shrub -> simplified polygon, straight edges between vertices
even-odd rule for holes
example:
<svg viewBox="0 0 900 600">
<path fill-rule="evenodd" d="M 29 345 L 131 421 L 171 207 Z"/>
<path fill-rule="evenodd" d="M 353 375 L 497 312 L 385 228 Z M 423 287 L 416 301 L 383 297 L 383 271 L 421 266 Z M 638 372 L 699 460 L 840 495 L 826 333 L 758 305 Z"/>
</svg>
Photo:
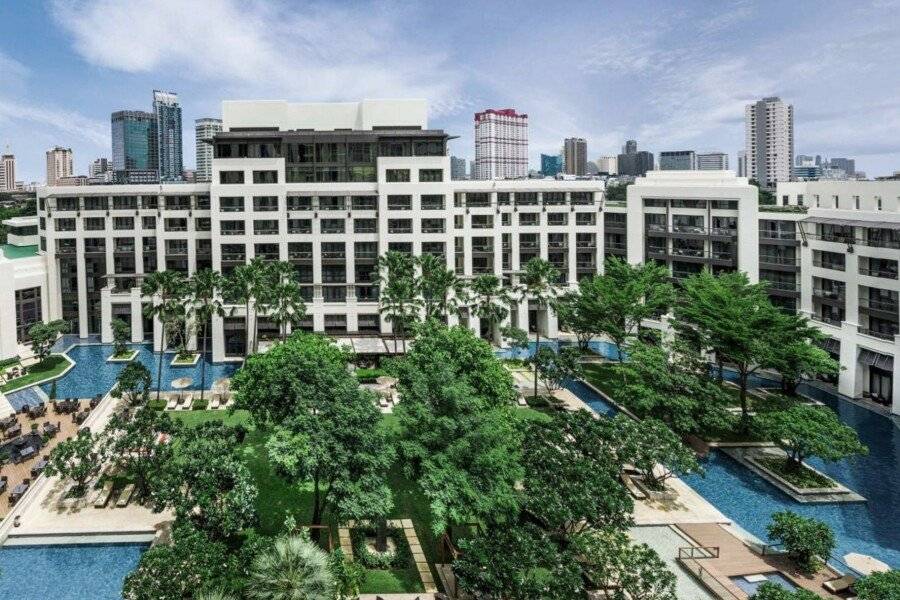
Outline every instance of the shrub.
<svg viewBox="0 0 900 600">
<path fill-rule="evenodd" d="M 900 597 L 900 571 L 896 570 L 892 570 L 887 572 L 874 573 L 863 578 L 853 586 L 859 600 L 893 600 Z"/>
<path fill-rule="evenodd" d="M 153 410 L 157 411 L 161 411 L 165 409 L 167 404 L 166 400 L 162 398 L 158 399 L 153 399 L 148 402 L 148 407 Z"/>
<path fill-rule="evenodd" d="M 51 384 L 50 390 L 48 396 L 49 400 L 55 400 L 57 397 L 57 384 L 56 380 L 53 380 Z"/>
<path fill-rule="evenodd" d="M 378 377 L 385 376 L 387 373 L 383 370 L 379 368 L 358 368 L 355 372 L 355 376 L 360 383 L 374 383 Z"/>
<path fill-rule="evenodd" d="M 206 398 L 200 399 L 202 398 L 195 398 L 192 404 L 192 410 L 205 410 L 208 405 L 208 401 Z"/>
<path fill-rule="evenodd" d="M 409 564 L 412 557 L 406 538 L 402 529 L 388 527 L 388 537 L 393 538 L 395 545 L 395 553 L 382 555 L 370 552 L 367 545 L 367 538 L 374 538 L 376 534 L 375 527 L 359 526 L 352 529 L 350 533 L 354 557 L 361 564 L 366 568 L 375 569 L 406 568 Z"/>
<path fill-rule="evenodd" d="M 802 571 L 809 574 L 815 573 L 830 556 L 836 545 L 834 533 L 827 524 L 816 519 L 804 517 L 790 511 L 783 511 L 772 514 L 772 522 L 766 527 L 770 538 L 783 544 L 789 557 L 794 560 Z"/>
</svg>

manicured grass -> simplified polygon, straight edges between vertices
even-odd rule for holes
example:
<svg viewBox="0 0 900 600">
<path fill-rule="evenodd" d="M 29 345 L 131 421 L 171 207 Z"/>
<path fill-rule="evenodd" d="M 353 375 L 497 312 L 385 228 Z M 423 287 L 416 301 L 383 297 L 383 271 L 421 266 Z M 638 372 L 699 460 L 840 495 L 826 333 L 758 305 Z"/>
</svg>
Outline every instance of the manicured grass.
<svg viewBox="0 0 900 600">
<path fill-rule="evenodd" d="M 590 363 L 582 365 L 585 379 L 590 383 L 602 391 L 615 401 L 621 404 L 621 390 L 625 384 L 625 379 L 618 363 Z"/>
<path fill-rule="evenodd" d="M 798 488 L 831 488 L 835 487 L 835 483 L 830 479 L 821 475 L 804 465 L 799 469 L 792 469 L 787 458 L 774 458 L 755 458 L 756 462 L 768 469 Z"/>
<path fill-rule="evenodd" d="M 0 391 L 5 392 L 10 392 L 22 388 L 51 377 L 57 376 L 67 369 L 71 363 L 64 355 L 56 354 L 51 354 L 41 363 L 29 367 L 26 375 L 15 379 L 7 383 L 0 387 Z"/>
<path fill-rule="evenodd" d="M 128 350 L 121 353 L 115 353 L 110 357 L 115 360 L 124 360 L 134 358 L 138 354 L 138 350 Z"/>
<path fill-rule="evenodd" d="M 17 364 L 21 361 L 19 357 L 11 357 L 11 358 L 0 360 L 0 369 L 13 365 Z"/>
<path fill-rule="evenodd" d="M 395 569 L 385 570 L 367 569 L 362 583 L 360 587 L 360 593 L 408 593 L 425 592 L 415 567 L 409 569 Z"/>
<path fill-rule="evenodd" d="M 204 410 L 200 411 L 173 411 L 168 413 L 174 420 L 180 421 L 184 424 L 191 427 L 210 421 L 218 420 L 223 422 L 227 425 L 233 426 L 241 424 L 252 430 L 252 426 L 250 418 L 249 412 L 244 410 L 239 410 L 232 412 L 225 410 Z"/>
</svg>

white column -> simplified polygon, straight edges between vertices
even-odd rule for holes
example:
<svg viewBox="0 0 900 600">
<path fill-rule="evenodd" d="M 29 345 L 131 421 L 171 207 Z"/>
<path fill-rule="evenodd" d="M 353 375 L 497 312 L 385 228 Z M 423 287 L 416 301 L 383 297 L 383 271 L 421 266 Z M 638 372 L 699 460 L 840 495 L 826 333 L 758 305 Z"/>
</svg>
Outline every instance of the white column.
<svg viewBox="0 0 900 600">
<path fill-rule="evenodd" d="M 113 343 L 112 324 L 111 290 L 108 285 L 101 290 L 101 342 L 106 343 Z"/>
<path fill-rule="evenodd" d="M 143 308 L 141 295 L 139 287 L 130 289 L 131 301 L 131 339 L 132 343 L 139 343 L 143 342 L 144 331 L 143 330 Z"/>
<path fill-rule="evenodd" d="M 861 394 L 861 380 L 863 369 L 858 365 L 856 338 L 856 327 L 845 321 L 842 326 L 840 349 L 840 364 L 842 368 L 839 374 L 838 391 L 848 397 L 855 397 Z"/>
</svg>

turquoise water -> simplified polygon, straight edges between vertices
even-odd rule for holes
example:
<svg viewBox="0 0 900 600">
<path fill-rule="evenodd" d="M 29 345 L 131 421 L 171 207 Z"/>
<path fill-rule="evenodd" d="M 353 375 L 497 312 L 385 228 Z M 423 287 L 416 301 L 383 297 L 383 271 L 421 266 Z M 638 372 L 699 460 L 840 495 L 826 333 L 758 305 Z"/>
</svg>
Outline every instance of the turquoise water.
<svg viewBox="0 0 900 600">
<path fill-rule="evenodd" d="M 147 544 L 98 544 L 92 545 L 15 546 L 0 548 L 0 598 L 15 600 L 120 600 L 124 578 L 136 566 L 143 551 L 147 548 Z"/>
<path fill-rule="evenodd" d="M 124 363 L 111 363 L 106 360 L 113 352 L 113 345 L 75 345 L 65 353 L 77 363 L 67 374 L 56 380 L 57 398 L 66 398 L 71 397 L 86 398 L 105 393 L 113 387 L 118 373 L 124 367 Z M 175 378 L 190 377 L 194 382 L 186 389 L 200 390 L 201 370 L 200 362 L 193 366 L 185 367 L 173 367 L 169 364 L 174 357 L 174 353 L 166 353 L 163 359 L 162 380 L 162 390 L 172 390 L 171 383 Z M 238 368 L 238 363 L 212 363 L 210 354 L 203 358 L 206 363 L 205 388 L 209 389 L 212 383 L 219 378 L 231 376 Z M 139 350 L 137 360 L 144 364 L 150 371 L 153 379 L 153 389 L 157 388 L 157 369 L 158 353 L 154 353 L 149 345 L 133 345 L 132 347 Z M 49 393 L 52 384 L 48 383 L 41 386 L 45 393 Z"/>
</svg>

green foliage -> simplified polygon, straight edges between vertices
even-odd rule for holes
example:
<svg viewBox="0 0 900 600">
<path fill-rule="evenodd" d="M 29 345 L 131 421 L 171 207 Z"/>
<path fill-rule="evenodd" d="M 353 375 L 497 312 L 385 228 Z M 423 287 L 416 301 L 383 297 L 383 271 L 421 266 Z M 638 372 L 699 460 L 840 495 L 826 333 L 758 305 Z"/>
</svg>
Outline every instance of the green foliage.
<svg viewBox="0 0 900 600">
<path fill-rule="evenodd" d="M 508 289 L 503 286 L 499 277 L 491 274 L 483 274 L 478 276 L 471 282 L 470 289 L 473 297 L 472 312 L 478 318 L 488 323 L 489 331 L 489 338 L 493 340 L 497 332 L 497 326 L 509 315 L 511 298 Z"/>
<path fill-rule="evenodd" d="M 146 403 L 149 397 L 150 388 L 152 384 L 152 377 L 150 372 L 140 361 L 129 362 L 117 375 L 116 386 L 112 392 L 113 396 L 117 398 L 123 398 L 132 406 L 137 406 Z"/>
<path fill-rule="evenodd" d="M 73 496 L 79 497 L 87 493 L 87 481 L 97 473 L 103 461 L 102 455 L 96 439 L 88 429 L 81 429 L 75 437 L 61 441 L 50 453 L 45 473 L 49 476 L 59 476 L 65 478 L 72 479 L 75 484 L 71 492 Z"/>
<path fill-rule="evenodd" d="M 403 347 L 405 351 L 406 335 L 418 317 L 419 307 L 423 304 L 420 298 L 421 288 L 421 281 L 416 275 L 416 260 L 412 255 L 403 252 L 389 251 L 378 258 L 378 281 L 381 286 L 379 298 L 380 310 L 392 325 L 393 332 L 400 335 L 403 340 Z"/>
<path fill-rule="evenodd" d="M 627 184 L 609 185 L 604 192 L 605 199 L 607 203 L 625 203 L 627 200 L 627 187 L 632 184 Z"/>
<path fill-rule="evenodd" d="M 803 465 L 798 468 L 795 463 L 788 458 L 775 457 L 769 458 L 763 458 L 757 457 L 754 461 L 766 468 L 798 488 L 831 488 L 836 486 L 834 481 Z"/>
<path fill-rule="evenodd" d="M 733 419 L 727 409 L 729 398 L 722 388 L 708 378 L 708 366 L 703 357 L 682 343 L 658 346 L 636 342 L 628 346 L 629 361 L 622 364 L 626 383 L 616 398 L 638 417 L 659 419 L 679 435 L 684 435 L 716 430 L 730 429 Z"/>
<path fill-rule="evenodd" d="M 859 440 L 858 435 L 854 429 L 841 423 L 837 416 L 830 408 L 812 406 L 804 404 L 795 404 L 786 410 L 763 413 L 757 416 L 757 426 L 767 438 L 787 452 L 792 468 L 800 469 L 805 458 L 814 456 L 828 462 L 838 461 L 851 456 L 868 454 L 868 449 Z"/>
<path fill-rule="evenodd" d="M 63 355 L 57 354 L 51 354 L 43 361 L 28 367 L 28 373 L 13 379 L 7 383 L 0 386 L 0 391 L 7 393 L 25 387 L 52 377 L 56 377 L 63 373 L 72 363 Z"/>
<path fill-rule="evenodd" d="M 387 372 L 383 369 L 377 368 L 357 368 L 354 372 L 355 376 L 360 383 L 374 383 L 378 377 L 386 376 Z"/>
<path fill-rule="evenodd" d="M 387 528 L 387 534 L 395 541 L 395 552 L 382 554 L 370 552 L 367 543 L 367 539 L 375 536 L 377 532 L 374 527 L 357 527 L 351 529 L 350 533 L 353 550 L 354 559 L 366 568 L 375 569 L 406 568 L 412 559 L 412 555 L 403 530 L 398 528 Z"/>
<path fill-rule="evenodd" d="M 460 588 L 476 597 L 493 598 L 508 600 L 568 600 L 584 596 L 584 588 L 579 567 L 571 551 L 562 549 L 550 539 L 548 535 L 535 526 L 527 525 L 496 526 L 473 538 L 460 541 L 460 547 L 464 554 L 453 563 L 452 567 Z"/>
<path fill-rule="evenodd" d="M 158 438 L 160 433 L 171 434 L 177 430 L 175 425 L 166 413 L 143 407 L 138 409 L 133 418 L 126 418 L 119 414 L 113 414 L 99 439 L 104 455 L 110 457 L 112 463 L 119 472 L 129 478 L 135 485 L 135 491 L 138 498 L 142 498 L 149 492 L 150 480 L 162 471 L 172 456 L 172 447 L 168 444 L 158 444 Z"/>
<path fill-rule="evenodd" d="M 835 375 L 839 373 L 840 367 L 838 362 L 831 358 L 829 354 L 817 344 L 826 337 L 816 327 L 812 326 L 806 316 L 785 313 L 782 317 L 780 327 L 774 331 L 774 352 L 765 366 L 778 372 L 782 377 L 782 391 L 789 395 L 796 395 L 796 389 L 803 378 L 813 379 L 823 375 Z"/>
<path fill-rule="evenodd" d="M 760 207 L 765 206 L 771 206 L 776 204 L 776 198 L 774 193 L 769 190 L 762 188 L 757 180 L 750 178 L 749 183 L 757 188 L 758 194 L 758 203 Z"/>
<path fill-rule="evenodd" d="M 208 400 L 203 398 L 197 398 L 193 400 L 191 408 L 193 410 L 205 410 L 208 406 Z"/>
<path fill-rule="evenodd" d="M 224 286 L 224 291 L 229 300 L 238 303 L 243 303 L 245 310 L 245 358 L 249 356 L 254 344 L 254 333 L 251 329 L 250 324 L 251 315 L 255 316 L 259 298 L 265 294 L 265 263 L 255 258 L 249 263 L 236 266 L 226 280 Z"/>
<path fill-rule="evenodd" d="M 593 583 L 591 587 L 607 591 L 606 597 L 612 600 L 676 600 L 676 576 L 669 571 L 663 561 L 652 548 L 644 544 L 632 544 L 624 531 L 612 529 L 585 532 L 577 536 L 572 542 L 585 576 Z"/>
<path fill-rule="evenodd" d="M 647 487 L 658 490 L 664 489 L 666 480 L 676 475 L 683 475 L 702 471 L 694 452 L 682 443 L 675 433 L 664 423 L 654 418 L 649 418 L 639 421 L 635 421 L 623 415 L 618 415 L 615 419 L 621 434 L 621 445 L 620 451 L 626 458 L 625 462 L 632 464 L 641 474 Z"/>
<path fill-rule="evenodd" d="M 265 295 L 263 301 L 268 317 L 278 326 L 281 340 L 287 338 L 287 326 L 297 327 L 306 316 L 306 309 L 300 286 L 296 278 L 296 270 L 292 264 L 285 262 L 269 263 L 268 268 L 264 276 L 270 281 L 270 285 L 264 289 Z"/>
<path fill-rule="evenodd" d="M 119 357 L 128 354 L 129 350 L 127 345 L 130 340 L 131 334 L 131 326 L 122 319 L 116 318 L 111 321 L 114 349 L 114 356 Z"/>
<path fill-rule="evenodd" d="M 592 294 L 587 290 L 591 285 L 590 278 L 584 278 L 579 283 L 579 289 L 567 292 L 558 299 L 555 305 L 560 329 L 574 334 L 582 351 L 588 350 L 588 342 L 600 333 L 599 324 L 593 317 L 591 310 L 594 304 Z"/>
<path fill-rule="evenodd" d="M 557 352 L 546 346 L 540 346 L 529 361 L 534 365 L 539 378 L 549 391 L 555 391 L 562 388 L 566 380 L 579 378 L 583 375 L 580 363 L 580 352 L 577 348 L 567 347 L 562 348 Z"/>
<path fill-rule="evenodd" d="M 332 552 L 329 561 L 329 566 L 334 584 L 334 593 L 333 600 L 354 600 L 358 597 L 365 572 L 363 567 L 357 563 L 346 558 L 342 550 L 339 548 Z"/>
<path fill-rule="evenodd" d="M 398 387 L 402 400 L 395 411 L 403 428 L 399 446 L 408 475 L 418 481 L 430 503 L 433 515 L 432 531 L 437 534 L 452 524 L 506 519 L 517 511 L 517 495 L 513 486 L 522 477 L 518 459 L 521 442 L 512 407 L 516 394 L 511 375 L 496 358 L 489 344 L 477 338 L 471 330 L 461 327 L 448 328 L 432 321 L 422 326 L 415 344 L 405 357 L 395 360 L 391 367 L 398 377 Z"/>
<path fill-rule="evenodd" d="M 790 591 L 778 584 L 770 582 L 766 582 L 761 585 L 756 593 L 751 598 L 751 600 L 821 600 L 821 596 L 814 593 L 803 588 L 799 588 Z"/>
<path fill-rule="evenodd" d="M 814 574 L 830 556 L 834 549 L 836 544 L 834 533 L 826 523 L 813 518 L 808 518 L 789 511 L 773 513 L 771 523 L 767 526 L 767 530 L 769 538 L 783 544 L 787 555 L 796 562 L 801 571 L 808 574 Z"/>
<path fill-rule="evenodd" d="M 519 350 L 523 351 L 529 349 L 529 343 L 528 334 L 522 329 L 512 326 L 506 326 L 501 329 L 501 336 L 505 343 L 514 350 Z"/>
<path fill-rule="evenodd" d="M 446 261 L 432 254 L 422 254 L 417 259 L 417 263 L 421 271 L 421 276 L 418 280 L 418 285 L 421 295 L 426 319 L 436 318 L 440 319 L 458 310 L 461 303 L 465 301 L 467 297 L 466 282 L 456 275 L 455 271 L 447 268 Z"/>
<path fill-rule="evenodd" d="M 271 550 L 254 557 L 246 592 L 247 598 L 259 600 L 334 600 L 334 583 L 327 554 L 311 541 L 299 536 L 291 536 L 278 539 Z"/>
<path fill-rule="evenodd" d="M 854 584 L 854 590 L 857 596 L 858 600 L 895 600 L 900 598 L 900 571 L 896 570 L 874 573 L 864 577 Z"/>
<path fill-rule="evenodd" d="M 70 326 L 68 322 L 63 320 L 54 320 L 47 322 L 38 322 L 31 326 L 28 331 L 31 341 L 31 350 L 41 363 L 49 356 L 52 347 L 59 335 L 70 332 Z"/>
<path fill-rule="evenodd" d="M 162 381 L 162 368 L 167 335 L 172 329 L 173 324 L 183 321 L 186 313 L 185 299 L 189 296 L 189 289 L 188 282 L 180 272 L 167 270 L 150 273 L 144 279 L 141 286 L 141 295 L 152 298 L 144 307 L 144 315 L 158 320 L 162 323 L 160 346 L 158 354 L 157 374 L 156 381 Z M 157 400 L 160 400 L 161 386 L 157 387 Z"/>
</svg>

